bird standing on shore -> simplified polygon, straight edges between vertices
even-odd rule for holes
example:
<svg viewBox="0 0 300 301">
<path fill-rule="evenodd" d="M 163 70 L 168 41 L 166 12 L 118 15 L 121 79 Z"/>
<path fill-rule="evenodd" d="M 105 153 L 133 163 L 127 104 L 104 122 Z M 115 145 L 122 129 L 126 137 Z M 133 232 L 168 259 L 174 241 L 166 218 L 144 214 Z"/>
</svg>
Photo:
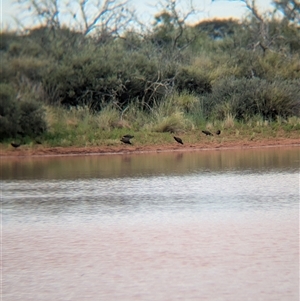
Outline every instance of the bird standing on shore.
<svg viewBox="0 0 300 301">
<path fill-rule="evenodd" d="M 13 148 L 17 148 L 22 144 L 20 143 L 11 142 L 11 146 L 15 147 Z"/>
<path fill-rule="evenodd" d="M 172 137 L 174 138 L 177 143 L 178 141 L 178 143 L 183 145 L 183 142 L 181 138 L 174 136 Z"/>
<path fill-rule="evenodd" d="M 131 145 L 132 144 L 130 140 L 131 138 L 123 136 L 120 141 L 126 144 L 130 144 Z"/>
<path fill-rule="evenodd" d="M 203 133 L 207 136 L 213 136 L 213 135 L 210 131 L 204 130 L 202 130 L 202 134 Z"/>
<path fill-rule="evenodd" d="M 122 137 L 125 138 L 128 139 L 126 138 L 130 139 L 134 138 L 134 136 L 129 134 L 127 134 Z"/>
</svg>

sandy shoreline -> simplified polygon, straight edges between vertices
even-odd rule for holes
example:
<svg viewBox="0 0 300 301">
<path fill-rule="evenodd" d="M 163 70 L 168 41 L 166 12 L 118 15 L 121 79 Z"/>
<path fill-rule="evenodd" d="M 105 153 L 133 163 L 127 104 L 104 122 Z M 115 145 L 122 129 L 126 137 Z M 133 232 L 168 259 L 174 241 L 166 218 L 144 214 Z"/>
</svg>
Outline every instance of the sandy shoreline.
<svg viewBox="0 0 300 301">
<path fill-rule="evenodd" d="M 222 149 L 241 149 L 254 148 L 271 147 L 300 146 L 300 138 L 297 139 L 293 138 L 275 138 L 271 139 L 263 139 L 255 141 L 248 140 L 240 141 L 208 141 L 191 144 L 180 145 L 175 143 L 173 144 L 151 145 L 129 145 L 107 146 L 77 147 L 55 147 L 51 148 L 40 145 L 33 147 L 22 146 L 16 149 L 12 147 L 2 148 L 0 154 L 1 158 L 7 157 L 50 156 L 86 155 L 99 155 L 122 154 L 147 153 L 160 152 L 168 152 L 179 151 L 183 152 L 190 151 L 213 150 Z"/>
</svg>

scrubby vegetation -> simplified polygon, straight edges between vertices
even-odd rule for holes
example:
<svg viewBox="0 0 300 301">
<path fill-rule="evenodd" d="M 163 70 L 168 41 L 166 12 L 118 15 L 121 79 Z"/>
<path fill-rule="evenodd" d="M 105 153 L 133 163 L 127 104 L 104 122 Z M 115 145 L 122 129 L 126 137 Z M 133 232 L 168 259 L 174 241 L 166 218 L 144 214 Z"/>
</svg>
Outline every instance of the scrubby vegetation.
<svg viewBox="0 0 300 301">
<path fill-rule="evenodd" d="M 151 30 L 125 29 L 118 35 L 111 31 L 92 33 L 87 28 L 81 31 L 49 23 L 22 33 L 2 32 L 0 43 L 1 62 L 0 105 L 0 140 L 4 142 L 12 139 L 29 140 L 41 139 L 51 145 L 98 145 L 102 139 L 108 144 L 118 140 L 119 136 L 129 130 L 143 132 L 143 140 L 155 136 L 151 142 L 156 143 L 163 139 L 155 133 L 192 131 L 201 127 L 220 126 L 224 128 L 235 128 L 266 126 L 287 131 L 300 130 L 300 25 L 291 18 L 262 18 L 255 9 L 244 21 L 228 20 L 207 20 L 194 25 L 187 25 L 179 17 L 173 0 L 173 6 L 165 9 L 155 17 Z"/>
</svg>

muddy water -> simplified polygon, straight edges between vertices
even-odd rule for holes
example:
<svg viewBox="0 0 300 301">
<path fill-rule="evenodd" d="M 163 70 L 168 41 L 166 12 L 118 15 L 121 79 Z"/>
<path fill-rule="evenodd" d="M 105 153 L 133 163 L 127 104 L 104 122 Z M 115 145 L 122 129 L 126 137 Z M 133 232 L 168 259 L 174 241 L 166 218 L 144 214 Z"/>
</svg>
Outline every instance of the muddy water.
<svg viewBox="0 0 300 301">
<path fill-rule="evenodd" d="M 2 220 L 2 300 L 286 300 L 299 301 L 299 148 L 273 148 L 241 151 L 211 151 L 159 154 L 17 159 L 1 160 Z"/>
</svg>

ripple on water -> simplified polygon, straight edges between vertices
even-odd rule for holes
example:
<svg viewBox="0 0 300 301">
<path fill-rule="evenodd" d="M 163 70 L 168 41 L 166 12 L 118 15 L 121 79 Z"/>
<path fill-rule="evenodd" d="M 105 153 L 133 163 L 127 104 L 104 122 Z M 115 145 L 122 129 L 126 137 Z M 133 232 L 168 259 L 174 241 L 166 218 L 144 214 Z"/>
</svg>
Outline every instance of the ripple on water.
<svg viewBox="0 0 300 301">
<path fill-rule="evenodd" d="M 293 163 L 299 154 L 295 155 L 293 149 L 293 156 L 271 151 L 257 152 L 213 153 L 209 155 L 189 154 L 138 157 L 117 157 L 113 160 L 92 158 L 66 161 L 54 160 L 48 165 L 44 161 L 32 162 L 13 172 L 2 181 L 2 250 L 3 300 L 126 300 L 230 300 L 299 301 L 299 174 Z"/>
</svg>

